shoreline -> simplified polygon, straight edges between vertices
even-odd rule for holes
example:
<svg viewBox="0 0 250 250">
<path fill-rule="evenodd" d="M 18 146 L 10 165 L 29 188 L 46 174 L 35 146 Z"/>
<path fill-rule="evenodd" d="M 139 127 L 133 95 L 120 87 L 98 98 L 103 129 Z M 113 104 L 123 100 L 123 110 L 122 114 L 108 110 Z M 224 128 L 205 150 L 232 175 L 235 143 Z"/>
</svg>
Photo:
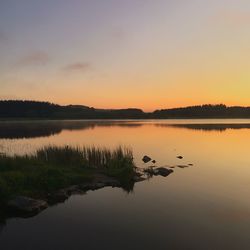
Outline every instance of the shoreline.
<svg viewBox="0 0 250 250">
<path fill-rule="evenodd" d="M 44 210 L 54 205 L 58 204 L 63 203 L 67 200 L 73 195 L 85 195 L 89 191 L 95 191 L 106 187 L 119 188 L 123 189 L 124 191 L 128 193 L 132 192 L 134 187 L 135 183 L 142 182 L 148 180 L 154 176 L 159 176 L 166 177 L 175 171 L 169 168 L 152 166 L 143 169 L 135 168 L 133 174 L 131 178 L 127 179 L 125 183 L 118 178 L 107 175 L 99 172 L 93 173 L 91 181 L 87 181 L 72 185 L 40 195 L 30 196 L 17 195 L 11 199 L 7 200 L 6 203 L 0 206 L 0 216 L 2 212 L 2 217 L 0 219 L 5 220 L 11 218 L 27 218 L 32 217 L 37 215 Z"/>
<path fill-rule="evenodd" d="M 0 118 L 0 122 L 17 122 L 42 121 L 89 121 L 93 122 L 97 121 L 127 121 L 125 122 L 134 121 L 147 121 L 168 120 L 250 120 L 250 117 L 179 117 L 159 118 L 127 118 L 129 119 L 123 118 L 96 118 L 92 119 L 84 118 L 71 118 L 73 119 L 67 118 L 49 118 L 51 117 L 43 118 L 20 118 L 9 117 L 5 118 Z"/>
<path fill-rule="evenodd" d="M 31 211 L 40 209 L 39 207 L 46 207 L 49 200 L 57 199 L 60 195 L 58 190 L 60 190 L 71 187 L 75 185 L 81 185 L 81 190 L 99 186 L 112 185 L 120 186 L 129 191 L 136 175 L 136 168 L 133 159 L 132 149 L 119 146 L 112 150 L 106 148 L 94 147 L 72 147 L 67 145 L 63 147 L 51 146 L 44 147 L 38 150 L 33 154 L 20 156 L 16 155 L 8 156 L 4 154 L 0 154 L 0 207 L 11 208 L 18 210 Z M 40 205 L 32 199 L 45 199 L 46 202 L 41 202 Z M 26 199 L 19 197 L 32 197 Z"/>
<path fill-rule="evenodd" d="M 89 191 L 93 191 L 101 189 L 107 187 L 117 188 L 121 188 L 128 193 L 133 190 L 134 184 L 137 182 L 141 182 L 147 179 L 141 176 L 137 171 L 131 180 L 129 180 L 129 185 L 125 185 L 120 182 L 117 178 L 108 176 L 104 174 L 99 173 L 95 173 L 92 180 L 62 188 L 46 194 L 47 195 L 36 196 L 36 198 L 25 196 L 20 196 L 18 195 L 12 199 L 8 200 L 2 207 L 1 211 L 6 215 L 5 219 L 9 218 L 18 217 L 23 218 L 32 217 L 38 214 L 44 210 L 54 205 L 65 202 L 68 199 L 73 195 L 85 195 Z"/>
</svg>

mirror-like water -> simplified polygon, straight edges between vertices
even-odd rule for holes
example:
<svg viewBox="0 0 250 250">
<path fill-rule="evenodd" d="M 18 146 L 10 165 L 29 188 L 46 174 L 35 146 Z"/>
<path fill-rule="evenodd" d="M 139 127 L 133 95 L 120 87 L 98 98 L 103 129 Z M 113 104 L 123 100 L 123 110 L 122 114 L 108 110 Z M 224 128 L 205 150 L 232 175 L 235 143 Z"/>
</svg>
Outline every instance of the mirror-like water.
<svg viewBox="0 0 250 250">
<path fill-rule="evenodd" d="M 157 161 L 157 166 L 172 166 L 194 164 L 186 168 L 174 167 L 174 173 L 167 177 L 154 177 L 148 181 L 136 183 L 133 193 L 128 194 L 120 189 L 105 188 L 101 190 L 73 196 L 66 202 L 50 208 L 35 217 L 27 219 L 10 219 L 0 225 L 0 243 L 1 249 L 100 249 L 244 249 L 250 249 L 250 157 L 249 153 L 250 143 L 250 120 L 162 120 L 158 121 L 84 121 L 0 122 L 0 152 L 8 154 L 21 154 L 32 153 L 37 149 L 48 144 L 57 145 L 94 145 L 112 148 L 120 144 L 132 146 L 137 166 L 144 167 L 141 159 L 145 154 L 150 156 Z M 181 160 L 175 157 L 179 155 L 184 156 Z"/>
</svg>

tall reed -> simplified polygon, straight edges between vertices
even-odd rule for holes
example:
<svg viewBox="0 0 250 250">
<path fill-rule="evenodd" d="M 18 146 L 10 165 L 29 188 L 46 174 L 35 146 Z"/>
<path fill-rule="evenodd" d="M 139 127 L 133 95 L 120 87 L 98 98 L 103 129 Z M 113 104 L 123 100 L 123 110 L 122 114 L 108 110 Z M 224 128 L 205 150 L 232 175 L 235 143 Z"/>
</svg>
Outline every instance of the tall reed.
<svg viewBox="0 0 250 250">
<path fill-rule="evenodd" d="M 85 147 L 75 147 L 65 146 L 61 147 L 55 146 L 47 146 L 37 151 L 34 157 L 38 160 L 44 162 L 55 164 L 70 165 L 81 165 L 86 167 L 95 168 L 110 168 L 108 167 L 117 168 L 126 167 L 130 166 L 134 166 L 133 159 L 133 154 L 132 149 L 127 147 L 119 146 L 113 150 L 108 149 L 104 147 L 101 148 L 93 146 L 89 147 L 83 146 Z"/>
</svg>

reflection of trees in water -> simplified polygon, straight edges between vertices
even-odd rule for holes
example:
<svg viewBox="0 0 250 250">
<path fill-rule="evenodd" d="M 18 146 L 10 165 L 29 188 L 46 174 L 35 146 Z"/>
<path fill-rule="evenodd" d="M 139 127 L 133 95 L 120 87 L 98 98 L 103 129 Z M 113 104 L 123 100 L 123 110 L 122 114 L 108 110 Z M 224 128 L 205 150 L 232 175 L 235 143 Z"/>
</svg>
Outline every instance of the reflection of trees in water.
<svg viewBox="0 0 250 250">
<path fill-rule="evenodd" d="M 156 126 L 163 127 L 172 127 L 188 129 L 196 130 L 209 131 L 218 131 L 222 132 L 227 130 L 228 129 L 248 129 L 250 128 L 250 124 L 155 124 Z"/>
<path fill-rule="evenodd" d="M 11 124 L 5 123 L 1 123 L 0 126 L 0 138 L 5 139 L 29 138 L 49 136 L 60 133 L 61 129 L 59 127 L 55 126 L 52 124 L 48 125 L 46 124 L 18 123 L 9 123 Z"/>
<path fill-rule="evenodd" d="M 27 138 L 46 137 L 61 133 L 64 130 L 80 130 L 93 129 L 97 127 L 119 127 L 134 128 L 148 125 L 152 125 L 158 127 L 171 127 L 191 129 L 195 130 L 210 131 L 224 131 L 228 129 L 237 129 L 250 128 L 250 124 L 181 124 L 159 123 L 146 123 L 143 121 L 37 121 L 27 122 L 21 121 L 19 122 L 0 122 L 0 139 L 16 139 Z"/>
<path fill-rule="evenodd" d="M 0 122 L 0 139 L 17 139 L 26 138 L 45 137 L 50 136 L 61 133 L 64 130 L 76 130 L 93 129 L 96 127 L 109 127 L 113 126 L 128 127 L 137 127 L 143 125 L 131 122 L 119 122 L 111 121 L 113 122 L 99 121 L 36 121 L 32 122 Z"/>
</svg>

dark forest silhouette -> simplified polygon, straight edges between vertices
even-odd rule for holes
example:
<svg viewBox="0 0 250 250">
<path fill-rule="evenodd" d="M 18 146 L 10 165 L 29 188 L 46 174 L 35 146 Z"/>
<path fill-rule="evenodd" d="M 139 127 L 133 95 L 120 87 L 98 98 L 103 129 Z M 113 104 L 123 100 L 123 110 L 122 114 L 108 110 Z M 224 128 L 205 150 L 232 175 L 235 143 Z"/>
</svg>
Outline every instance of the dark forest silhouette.
<svg viewBox="0 0 250 250">
<path fill-rule="evenodd" d="M 235 106 L 227 107 L 227 106 L 223 104 L 216 105 L 206 104 L 208 105 L 193 106 L 181 108 L 166 109 L 162 110 L 157 110 L 153 112 L 154 119 L 155 118 L 250 118 L 250 107 L 245 107 Z"/>
<path fill-rule="evenodd" d="M 145 114 L 142 110 L 138 109 L 127 109 L 113 110 L 97 109 L 84 106 L 76 105 L 61 106 L 47 102 L 25 101 L 0 101 L 0 118 L 39 118 L 43 119 L 47 118 L 52 119 L 103 119 L 122 118 L 126 119 L 139 118 L 137 119 L 144 118 Z"/>
<path fill-rule="evenodd" d="M 0 118 L 4 119 L 11 118 L 23 118 L 46 119 L 163 119 L 186 118 L 250 118 L 250 107 L 244 107 L 236 106 L 228 107 L 222 104 L 216 105 L 204 105 L 179 108 L 157 110 L 153 112 L 149 113 L 144 112 L 140 109 L 135 108 L 123 109 L 98 109 L 90 107 L 78 105 L 74 105 L 62 106 L 46 102 L 10 100 L 5 101 L 0 101 Z"/>
</svg>

